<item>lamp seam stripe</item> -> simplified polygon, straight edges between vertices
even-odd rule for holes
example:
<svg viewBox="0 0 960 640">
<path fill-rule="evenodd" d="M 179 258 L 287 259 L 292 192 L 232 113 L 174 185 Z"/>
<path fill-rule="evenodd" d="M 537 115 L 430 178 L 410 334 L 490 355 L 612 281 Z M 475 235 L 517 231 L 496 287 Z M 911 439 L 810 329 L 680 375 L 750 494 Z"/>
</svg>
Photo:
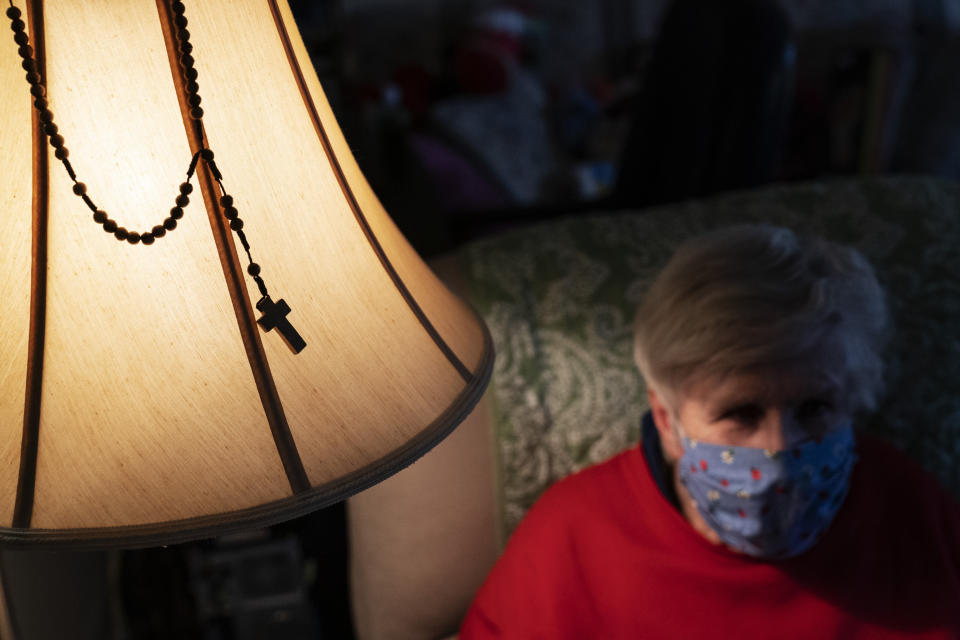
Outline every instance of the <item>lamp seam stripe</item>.
<svg viewBox="0 0 960 640">
<path fill-rule="evenodd" d="M 427 333 L 467 384 L 473 380 L 474 375 L 463 363 L 435 328 L 401 278 L 385 253 L 364 215 L 346 178 L 323 125 L 292 47 L 292 43 L 281 16 L 276 0 L 268 0 L 275 23 L 292 71 L 304 102 L 341 189 L 349 204 L 356 220 L 376 255 L 398 291 Z"/>
<path fill-rule="evenodd" d="M 30 311 L 25 397 L 19 473 L 12 522 L 13 528 L 27 528 L 31 526 L 35 498 L 42 390 L 42 379 L 44 355 L 47 279 L 47 234 L 49 214 L 49 166 L 46 141 L 37 111 L 31 107 L 32 149 L 32 233 Z M 26 0 L 25 5 L 38 74 L 45 78 L 45 48 L 42 0 Z"/>
<path fill-rule="evenodd" d="M 292 435 L 257 327 L 251 302 L 244 281 L 243 271 L 229 226 L 220 208 L 219 199 L 215 197 L 216 186 L 206 163 L 200 162 L 197 168 L 198 181 L 205 205 L 238 324 L 241 337 L 270 429 L 287 478 L 294 494 L 310 490 L 310 482 Z M 157 5 L 180 108 L 192 155 L 208 146 L 202 124 L 189 116 L 184 79 L 180 72 L 174 28 L 166 0 L 157 0 Z"/>
</svg>

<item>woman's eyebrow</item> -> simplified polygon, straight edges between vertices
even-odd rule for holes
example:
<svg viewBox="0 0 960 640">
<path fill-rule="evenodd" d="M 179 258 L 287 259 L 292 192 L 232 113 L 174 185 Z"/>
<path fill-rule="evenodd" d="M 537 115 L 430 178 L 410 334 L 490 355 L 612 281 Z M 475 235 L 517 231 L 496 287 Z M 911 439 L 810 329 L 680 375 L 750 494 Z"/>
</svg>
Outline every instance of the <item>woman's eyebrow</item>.
<svg viewBox="0 0 960 640">
<path fill-rule="evenodd" d="M 711 406 L 711 414 L 719 418 L 729 413 L 740 410 L 749 409 L 763 409 L 763 402 L 753 396 L 737 396 Z"/>
<path fill-rule="evenodd" d="M 762 408 L 771 402 L 768 394 L 758 391 L 753 392 L 734 393 L 711 402 L 707 404 L 712 415 L 720 415 L 738 409 L 758 407 Z M 790 403 L 798 404 L 809 399 L 834 401 L 840 391 L 834 384 L 824 384 L 801 389 L 795 394 L 791 394 Z"/>
</svg>

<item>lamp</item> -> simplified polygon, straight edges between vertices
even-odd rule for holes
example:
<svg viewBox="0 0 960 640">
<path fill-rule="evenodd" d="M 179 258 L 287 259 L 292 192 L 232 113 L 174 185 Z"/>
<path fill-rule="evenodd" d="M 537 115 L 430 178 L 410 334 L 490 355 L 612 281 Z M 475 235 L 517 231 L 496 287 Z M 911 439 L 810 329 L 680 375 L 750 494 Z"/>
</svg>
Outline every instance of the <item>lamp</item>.
<svg viewBox="0 0 960 640">
<path fill-rule="evenodd" d="M 6 11 L 17 40 L 0 43 L 0 297 L 0 540 L 7 545 L 142 546 L 180 542 L 288 519 L 345 498 L 402 468 L 435 444 L 469 413 L 487 385 L 494 355 L 484 322 L 440 283 L 395 227 L 361 174 L 324 95 L 284 0 L 205 0 L 198 2 L 111 0 L 18 0 Z"/>
</svg>

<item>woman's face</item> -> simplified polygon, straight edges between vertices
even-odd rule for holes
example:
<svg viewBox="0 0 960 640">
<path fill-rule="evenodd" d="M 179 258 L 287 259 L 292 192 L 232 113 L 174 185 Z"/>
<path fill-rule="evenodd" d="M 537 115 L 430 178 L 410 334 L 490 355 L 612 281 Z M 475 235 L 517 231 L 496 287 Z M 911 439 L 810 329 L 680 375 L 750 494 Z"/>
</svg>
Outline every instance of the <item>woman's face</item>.
<svg viewBox="0 0 960 640">
<path fill-rule="evenodd" d="M 651 407 L 669 457 L 677 460 L 683 451 L 677 431 L 690 438 L 707 443 L 775 450 L 788 449 L 808 438 L 823 435 L 830 431 L 850 424 L 852 416 L 845 403 L 840 382 L 824 373 L 825 367 L 808 365 L 766 369 L 707 380 L 691 387 L 682 397 L 675 418 L 655 395 L 651 393 Z"/>
</svg>

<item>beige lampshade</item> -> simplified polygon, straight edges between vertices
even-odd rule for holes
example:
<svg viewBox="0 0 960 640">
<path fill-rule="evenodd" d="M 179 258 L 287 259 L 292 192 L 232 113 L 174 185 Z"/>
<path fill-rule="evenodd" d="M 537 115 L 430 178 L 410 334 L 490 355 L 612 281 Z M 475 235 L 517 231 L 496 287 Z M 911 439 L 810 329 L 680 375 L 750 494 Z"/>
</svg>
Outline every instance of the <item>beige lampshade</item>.
<svg viewBox="0 0 960 640">
<path fill-rule="evenodd" d="M 332 114 L 285 0 L 187 0 L 185 14 L 203 109 L 202 128 L 189 114 L 170 0 L 16 0 L 37 58 L 53 118 L 69 152 L 69 161 L 93 202 L 129 231 L 148 232 L 167 218 L 193 156 L 204 144 L 212 151 L 272 300 L 289 303 L 288 320 L 308 345 L 295 355 L 277 329 L 266 331 L 256 323 L 261 292 L 247 272 L 248 258 L 224 216 L 219 187 L 205 161 L 198 164 L 191 201 L 175 228 L 149 246 L 120 241 L 96 222 L 43 133 L 11 30 L 0 41 L 0 461 L 0 541 L 6 544 L 57 544 L 85 547 L 167 544 L 278 522 L 343 499 L 404 467 L 445 436 L 472 409 L 488 381 L 494 355 L 486 328 L 473 311 L 444 287 L 400 234 L 363 177 Z"/>
</svg>

